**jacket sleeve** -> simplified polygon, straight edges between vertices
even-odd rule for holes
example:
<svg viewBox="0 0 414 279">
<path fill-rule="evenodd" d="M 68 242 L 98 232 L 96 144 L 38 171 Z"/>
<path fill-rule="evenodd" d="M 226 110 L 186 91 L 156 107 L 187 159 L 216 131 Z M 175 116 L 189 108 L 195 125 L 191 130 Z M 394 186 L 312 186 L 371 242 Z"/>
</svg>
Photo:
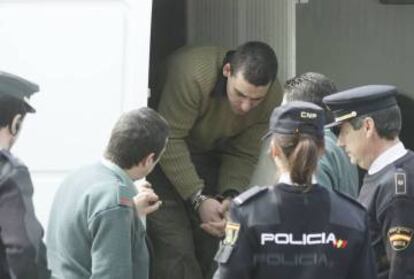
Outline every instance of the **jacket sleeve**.
<svg viewBox="0 0 414 279">
<path fill-rule="evenodd" d="M 168 120 L 170 127 L 170 135 L 166 150 L 159 162 L 163 171 L 179 193 L 185 200 L 195 192 L 204 187 L 204 183 L 198 175 L 194 165 L 191 160 L 189 149 L 185 140 L 199 115 L 200 106 L 202 101 L 200 85 L 189 70 L 189 74 L 180 67 L 178 62 L 171 61 L 168 65 L 168 73 L 162 93 L 158 110 L 159 113 Z"/>
<path fill-rule="evenodd" d="M 27 214 L 27 209 L 24 202 L 21 191 L 12 179 L 6 179 L 0 186 L 0 232 L 2 241 L 6 251 L 7 263 L 11 277 L 16 279 L 39 278 L 49 278 L 49 273 L 45 265 L 43 272 L 38 263 L 35 246 L 26 225 L 31 220 L 26 220 L 34 214 Z M 44 245 L 41 249 L 44 253 Z"/>
<path fill-rule="evenodd" d="M 383 241 L 390 265 L 388 279 L 414 279 L 414 234 L 414 220 L 413 216 L 414 208 L 414 198 L 407 195 L 403 195 L 399 196 L 394 196 L 389 206 L 384 211 L 382 225 Z"/>
<path fill-rule="evenodd" d="M 218 268 L 213 278 L 216 279 L 231 279 L 235 278 L 242 279 L 250 279 L 254 278 L 253 273 L 254 257 L 253 259 L 254 251 L 254 234 L 248 229 L 240 216 L 236 206 L 234 204 L 230 210 L 230 217 L 226 227 L 226 235 L 224 240 L 223 240 L 217 253 L 215 259 L 218 263 Z"/>
<path fill-rule="evenodd" d="M 373 251 L 371 244 L 371 241 L 369 233 L 367 215 L 365 221 L 366 226 L 365 227 L 366 229 L 364 233 L 364 238 L 361 243 L 361 247 L 359 251 L 353 258 L 352 268 L 347 277 L 347 278 L 352 279 L 376 279 L 377 275 L 375 259 Z"/>
<path fill-rule="evenodd" d="M 92 270 L 90 279 L 107 279 L 118 278 L 129 279 L 136 278 L 133 273 L 134 271 L 134 256 L 132 252 L 134 243 L 134 237 L 140 236 L 142 242 L 145 242 L 145 234 L 135 233 L 132 228 L 135 216 L 132 208 L 126 207 L 118 206 L 106 210 L 95 216 L 89 222 L 89 229 L 92 240 L 91 250 Z M 141 257 L 146 257 L 142 253 Z M 147 269 L 148 267 L 142 267 Z"/>
</svg>

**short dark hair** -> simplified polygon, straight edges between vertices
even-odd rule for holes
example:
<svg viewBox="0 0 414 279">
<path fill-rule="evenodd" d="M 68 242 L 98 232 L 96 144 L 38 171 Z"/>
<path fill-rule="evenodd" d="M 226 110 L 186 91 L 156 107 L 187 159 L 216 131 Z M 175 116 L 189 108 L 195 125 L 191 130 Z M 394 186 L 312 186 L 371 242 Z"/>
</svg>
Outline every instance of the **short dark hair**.
<svg viewBox="0 0 414 279">
<path fill-rule="evenodd" d="M 105 157 L 124 169 L 129 169 L 138 164 L 147 156 L 152 153 L 155 153 L 156 160 L 164 148 L 169 134 L 169 127 L 167 121 L 155 111 L 149 108 L 140 108 L 128 112 L 122 115 L 113 128 L 107 148 L 105 153 Z"/>
<path fill-rule="evenodd" d="M 241 71 L 245 79 L 250 83 L 256 86 L 264 86 L 274 81 L 278 70 L 278 63 L 276 55 L 272 48 L 266 43 L 255 41 L 251 41 L 239 46 L 229 60 L 231 68 L 231 75 L 234 76 Z"/>
<path fill-rule="evenodd" d="M 376 130 L 381 139 L 393 140 L 400 135 L 401 128 L 402 122 L 400 108 L 396 105 L 391 107 L 354 118 L 349 121 L 354 130 L 359 130 L 362 126 L 364 118 L 371 117 L 375 124 Z"/>
<path fill-rule="evenodd" d="M 325 107 L 322 101 L 324 97 L 332 94 L 337 92 L 337 89 L 333 81 L 328 78 L 324 75 L 319 73 L 312 72 L 308 72 L 297 76 L 287 81 L 284 86 L 284 91 L 285 97 L 287 101 L 305 101 L 313 103 L 321 107 Z"/>
<path fill-rule="evenodd" d="M 23 119 L 28 111 L 28 107 L 25 102 L 21 99 L 15 98 L 11 96 L 7 95 L 0 95 L 0 128 L 7 127 L 11 128 L 12 123 L 15 116 L 21 114 Z"/>
</svg>

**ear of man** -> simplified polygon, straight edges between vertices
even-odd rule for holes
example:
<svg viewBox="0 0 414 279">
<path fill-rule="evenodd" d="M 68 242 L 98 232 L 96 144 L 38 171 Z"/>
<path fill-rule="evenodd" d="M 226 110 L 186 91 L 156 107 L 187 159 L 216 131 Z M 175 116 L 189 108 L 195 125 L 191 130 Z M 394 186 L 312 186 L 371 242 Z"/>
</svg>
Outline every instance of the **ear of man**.
<svg viewBox="0 0 414 279">
<path fill-rule="evenodd" d="M 372 117 L 367 117 L 364 119 L 363 126 L 367 138 L 371 138 L 376 135 L 375 123 Z"/>
<path fill-rule="evenodd" d="M 223 76 L 227 78 L 231 76 L 231 67 L 230 63 L 226 63 L 223 67 Z"/>
<path fill-rule="evenodd" d="M 155 160 L 155 153 L 151 153 L 149 154 L 141 160 L 140 164 L 145 168 L 145 167 L 152 166 Z"/>
<path fill-rule="evenodd" d="M 16 136 L 20 131 L 22 126 L 23 120 L 23 116 L 20 114 L 16 114 L 18 115 L 15 115 L 12 121 L 11 125 L 9 125 L 9 130 L 11 134 L 11 135 Z"/>
</svg>

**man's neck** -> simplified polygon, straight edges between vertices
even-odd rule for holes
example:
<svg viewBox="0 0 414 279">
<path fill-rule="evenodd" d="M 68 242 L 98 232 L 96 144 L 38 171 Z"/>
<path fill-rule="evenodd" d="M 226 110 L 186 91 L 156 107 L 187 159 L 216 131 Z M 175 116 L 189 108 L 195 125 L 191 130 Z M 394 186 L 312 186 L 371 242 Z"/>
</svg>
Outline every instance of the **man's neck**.
<svg viewBox="0 0 414 279">
<path fill-rule="evenodd" d="M 8 132 L 7 128 L 1 128 L 0 131 L 0 149 L 3 150 L 10 150 L 11 146 L 11 141 L 10 134 Z"/>
<path fill-rule="evenodd" d="M 373 145 L 376 147 L 373 150 L 372 155 L 372 159 L 368 168 L 369 169 L 374 161 L 382 154 L 392 147 L 400 142 L 399 138 L 397 136 L 395 139 L 391 140 L 382 139 L 378 139 L 377 144 Z"/>
</svg>

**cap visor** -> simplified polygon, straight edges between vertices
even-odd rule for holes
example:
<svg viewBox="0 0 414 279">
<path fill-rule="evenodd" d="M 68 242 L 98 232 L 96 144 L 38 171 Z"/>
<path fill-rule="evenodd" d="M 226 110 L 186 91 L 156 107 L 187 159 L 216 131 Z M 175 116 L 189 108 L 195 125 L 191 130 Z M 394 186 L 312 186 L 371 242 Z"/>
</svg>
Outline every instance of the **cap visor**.
<svg viewBox="0 0 414 279">
<path fill-rule="evenodd" d="M 26 102 L 25 103 L 26 107 L 26 111 L 29 113 L 35 113 L 36 111 L 31 105 Z"/>
<path fill-rule="evenodd" d="M 324 125 L 324 127 L 325 129 L 334 127 L 342 124 L 343 122 L 344 121 L 340 121 L 336 122 L 332 122 L 328 124 Z"/>
</svg>

